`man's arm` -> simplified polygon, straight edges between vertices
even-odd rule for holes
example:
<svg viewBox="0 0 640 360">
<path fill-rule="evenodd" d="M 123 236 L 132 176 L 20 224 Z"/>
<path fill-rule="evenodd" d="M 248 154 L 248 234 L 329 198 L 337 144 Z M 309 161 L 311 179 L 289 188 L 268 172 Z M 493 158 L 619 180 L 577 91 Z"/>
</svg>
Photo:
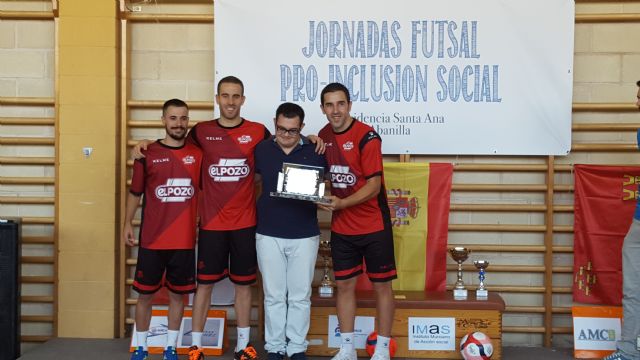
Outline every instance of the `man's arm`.
<svg viewBox="0 0 640 360">
<path fill-rule="evenodd" d="M 352 194 L 342 199 L 334 196 L 330 196 L 331 204 L 320 206 L 320 208 L 331 211 L 338 210 L 358 205 L 371 199 L 379 194 L 382 184 L 382 162 L 381 139 L 377 133 L 370 131 L 361 140 L 359 144 L 361 151 L 361 160 L 366 178 L 366 182 L 364 186 Z"/>
<path fill-rule="evenodd" d="M 140 196 L 137 196 L 129 192 L 127 198 L 126 203 L 125 214 L 125 218 L 122 235 L 122 240 L 129 246 L 134 246 L 136 241 L 133 229 L 132 221 L 140 201 Z"/>
<path fill-rule="evenodd" d="M 367 201 L 379 194 L 381 186 L 381 176 L 377 175 L 367 179 L 367 180 L 365 185 L 354 193 L 347 197 L 342 199 L 332 195 L 327 197 L 331 200 L 331 204 L 318 204 L 320 208 L 330 211 L 339 210 L 357 205 Z"/>
<path fill-rule="evenodd" d="M 316 145 L 316 146 L 315 150 L 317 154 L 324 154 L 325 152 L 325 144 L 323 140 L 319 136 L 315 135 L 311 134 L 313 135 L 307 135 L 306 137 L 309 141 L 310 142 Z"/>
<path fill-rule="evenodd" d="M 134 160 L 140 159 L 145 157 L 143 151 L 146 151 L 149 144 L 153 143 L 153 141 L 151 140 L 144 139 L 137 143 L 133 148 L 131 152 L 131 155 Z"/>
</svg>

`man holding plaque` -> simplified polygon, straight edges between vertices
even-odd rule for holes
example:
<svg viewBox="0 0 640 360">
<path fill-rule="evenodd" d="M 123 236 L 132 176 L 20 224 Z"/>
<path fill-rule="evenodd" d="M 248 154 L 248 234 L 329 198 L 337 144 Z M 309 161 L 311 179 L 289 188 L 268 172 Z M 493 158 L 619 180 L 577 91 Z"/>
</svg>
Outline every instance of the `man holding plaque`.
<svg viewBox="0 0 640 360">
<path fill-rule="evenodd" d="M 623 312 L 623 322 L 621 330 L 621 340 L 617 342 L 617 351 L 610 355 L 604 358 L 604 360 L 621 360 L 640 359 L 640 275 L 640 262 L 638 258 L 640 251 L 640 198 L 638 198 L 633 220 L 630 229 L 625 237 L 622 249 L 623 300 L 622 298 Z M 637 81 L 638 90 L 636 104 L 640 111 L 640 81 Z M 638 129 L 638 145 L 640 148 L 640 129 Z"/>
<path fill-rule="evenodd" d="M 283 164 L 303 172 L 302 167 L 318 169 L 318 175 L 294 178 L 293 169 L 288 177 L 289 189 L 313 188 L 322 183 L 326 162 L 323 156 L 315 152 L 315 145 L 299 134 L 304 126 L 304 110 L 294 103 L 283 103 L 277 108 L 275 120 L 275 136 L 258 144 L 255 153 L 255 171 L 262 179 L 262 192 L 257 203 L 257 216 L 256 245 L 258 264 L 262 274 L 265 312 L 265 348 L 268 353 L 268 360 L 282 360 L 286 354 L 292 360 L 304 360 L 307 347 L 306 336 L 309 328 L 311 284 L 314 275 L 316 258 L 318 250 L 320 230 L 318 224 L 316 204 L 312 201 L 292 198 L 278 197 L 278 180 L 282 178 Z"/>
<path fill-rule="evenodd" d="M 330 167 L 331 189 L 331 203 L 327 205 L 319 204 L 321 208 L 332 211 L 331 244 L 334 271 L 337 287 L 337 307 L 341 338 L 341 348 L 333 360 L 357 360 L 353 339 L 356 307 L 355 289 L 358 275 L 363 272 L 363 258 L 366 265 L 366 272 L 376 291 L 377 345 L 372 360 L 386 360 L 390 358 L 389 345 L 394 314 L 394 303 L 391 280 L 397 278 L 390 215 L 384 186 L 381 144 L 381 139 L 374 129 L 350 116 L 351 104 L 349 90 L 340 83 L 331 83 L 321 91 L 321 109 L 329 122 L 319 133 L 326 146 L 325 156 Z"/>
</svg>

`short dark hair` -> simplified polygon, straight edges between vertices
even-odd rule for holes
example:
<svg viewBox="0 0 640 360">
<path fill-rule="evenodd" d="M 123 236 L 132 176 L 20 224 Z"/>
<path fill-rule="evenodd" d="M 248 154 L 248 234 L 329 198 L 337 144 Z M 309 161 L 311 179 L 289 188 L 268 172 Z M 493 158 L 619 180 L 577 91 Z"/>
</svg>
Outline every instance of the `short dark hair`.
<svg viewBox="0 0 640 360">
<path fill-rule="evenodd" d="M 640 87 L 640 81 L 639 79 L 636 83 L 637 86 Z"/>
<path fill-rule="evenodd" d="M 164 116 L 166 112 L 167 109 L 172 106 L 175 107 L 183 107 L 188 109 L 188 105 L 183 101 L 179 99 L 175 98 L 173 99 L 167 100 L 163 105 L 162 111 L 162 115 Z"/>
<path fill-rule="evenodd" d="M 326 93 L 341 91 L 345 94 L 346 97 L 348 102 L 351 102 L 350 98 L 350 94 L 348 88 L 344 85 L 340 83 L 335 82 L 329 84 L 325 86 L 321 93 L 321 105 L 325 104 L 324 103 L 324 97 Z"/>
<path fill-rule="evenodd" d="M 240 85 L 241 89 L 241 93 L 244 97 L 244 86 L 242 81 L 238 78 L 234 76 L 228 76 L 223 78 L 218 82 L 217 87 L 217 92 L 219 95 L 221 87 L 221 84 L 226 83 L 228 83 Z"/>
<path fill-rule="evenodd" d="M 285 102 L 278 106 L 275 117 L 276 117 L 276 121 L 281 114 L 286 118 L 293 118 L 298 117 L 300 121 L 300 126 L 304 122 L 305 114 L 303 108 L 295 103 Z"/>
</svg>

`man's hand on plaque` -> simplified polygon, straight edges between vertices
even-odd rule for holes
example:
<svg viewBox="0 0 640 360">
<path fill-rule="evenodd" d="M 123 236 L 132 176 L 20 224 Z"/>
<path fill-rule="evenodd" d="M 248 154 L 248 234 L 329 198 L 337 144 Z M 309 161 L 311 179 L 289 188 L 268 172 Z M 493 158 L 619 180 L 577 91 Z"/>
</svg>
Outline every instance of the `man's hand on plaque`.
<svg viewBox="0 0 640 360">
<path fill-rule="evenodd" d="M 332 201 L 328 204 L 321 203 L 317 203 L 319 208 L 327 211 L 331 211 L 340 210 L 344 208 L 344 200 L 335 196 L 331 195 L 332 196 L 326 196 L 325 198 Z"/>
</svg>

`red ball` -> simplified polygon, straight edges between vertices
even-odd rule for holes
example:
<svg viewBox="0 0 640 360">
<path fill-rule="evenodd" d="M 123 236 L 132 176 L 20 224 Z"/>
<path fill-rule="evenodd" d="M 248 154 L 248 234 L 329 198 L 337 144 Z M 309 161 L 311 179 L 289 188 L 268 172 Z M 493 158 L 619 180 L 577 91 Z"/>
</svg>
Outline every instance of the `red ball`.
<svg viewBox="0 0 640 360">
<path fill-rule="evenodd" d="M 371 333 L 370 333 L 366 340 L 366 351 L 369 356 L 373 356 L 377 342 L 377 332 L 375 331 Z M 390 338 L 389 349 L 390 357 L 394 357 L 397 349 L 397 344 L 396 340 L 392 337 Z"/>
<path fill-rule="evenodd" d="M 486 360 L 490 359 L 493 353 L 493 347 L 490 338 L 485 334 L 481 332 L 470 332 L 463 337 L 460 342 L 460 350 L 462 357 L 466 360 Z"/>
</svg>

